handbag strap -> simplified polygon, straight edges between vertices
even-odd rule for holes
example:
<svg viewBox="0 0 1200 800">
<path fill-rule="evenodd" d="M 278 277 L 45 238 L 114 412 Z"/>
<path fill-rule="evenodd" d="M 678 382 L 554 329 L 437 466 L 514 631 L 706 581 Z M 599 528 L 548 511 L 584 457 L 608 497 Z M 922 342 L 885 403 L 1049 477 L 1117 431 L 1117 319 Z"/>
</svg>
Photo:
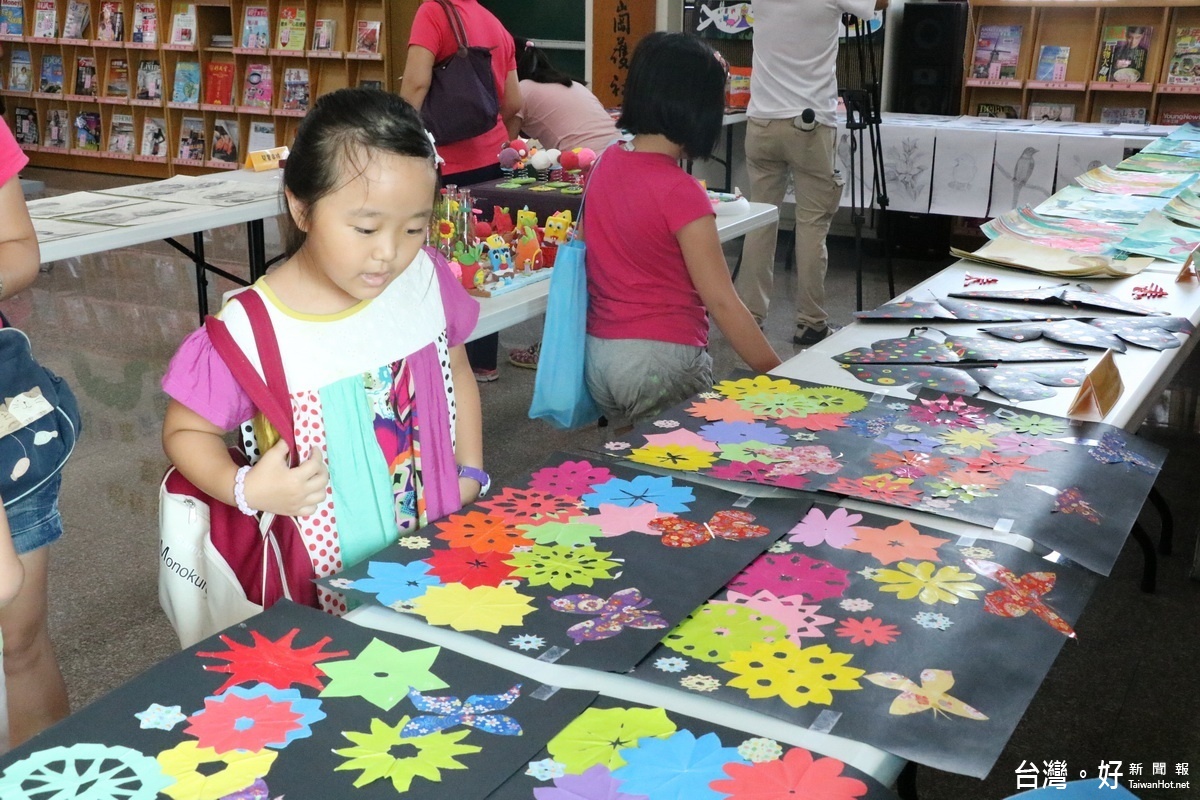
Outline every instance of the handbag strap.
<svg viewBox="0 0 1200 800">
<path fill-rule="evenodd" d="M 458 52 L 460 55 L 466 52 L 469 46 L 465 28 L 457 9 L 447 0 L 436 0 L 443 9 L 446 15 L 455 38 Z"/>
</svg>

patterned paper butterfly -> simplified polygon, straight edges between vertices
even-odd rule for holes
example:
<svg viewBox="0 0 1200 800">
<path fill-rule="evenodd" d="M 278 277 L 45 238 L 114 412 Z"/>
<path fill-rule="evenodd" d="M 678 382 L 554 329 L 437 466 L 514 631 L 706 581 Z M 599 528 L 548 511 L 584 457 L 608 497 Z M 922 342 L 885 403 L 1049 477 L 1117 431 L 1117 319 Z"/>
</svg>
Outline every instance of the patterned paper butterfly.
<svg viewBox="0 0 1200 800">
<path fill-rule="evenodd" d="M 770 533 L 769 529 L 763 526 L 750 524 L 755 520 L 755 516 L 745 511 L 725 510 L 715 513 L 708 523 L 701 524 L 673 516 L 657 518 L 649 522 L 649 527 L 662 532 L 661 542 L 668 547 L 687 548 L 703 545 L 715 538 L 738 540 L 761 537 Z"/>
<path fill-rule="evenodd" d="M 566 633 L 577 644 L 587 641 L 596 641 L 613 637 L 628 627 L 642 630 L 664 629 L 670 626 L 659 612 L 645 608 L 653 601 L 649 598 L 645 598 L 637 588 L 630 587 L 616 592 L 607 599 L 589 594 L 574 594 L 551 599 L 551 606 L 554 610 L 576 614 L 595 615 L 594 619 L 586 620 L 569 628 Z"/>
<path fill-rule="evenodd" d="M 1043 597 L 1054 588 L 1057 574 L 1050 572 L 1031 572 L 1018 578 L 1012 571 L 1000 564 L 991 561 L 967 558 L 964 563 L 976 574 L 983 575 L 1002 584 L 1005 588 L 991 592 L 984 597 L 985 611 L 1001 617 L 1016 618 L 1031 612 L 1055 629 L 1070 638 L 1076 638 L 1076 633 L 1070 624 L 1044 603 Z"/>
<path fill-rule="evenodd" d="M 1054 513 L 1078 514 L 1090 522 L 1099 524 L 1101 520 L 1099 512 L 1089 503 L 1085 500 L 1082 491 L 1077 487 L 1071 487 L 1056 492 Z"/>
<path fill-rule="evenodd" d="M 1158 469 L 1153 462 L 1143 456 L 1128 449 L 1125 440 L 1117 433 L 1112 430 L 1103 434 L 1099 444 L 1090 448 L 1088 452 L 1090 456 L 1101 463 L 1114 464 L 1125 463 L 1133 466 L 1144 472 L 1152 474 Z"/>
<path fill-rule="evenodd" d="M 947 694 L 955 682 L 950 670 L 926 669 L 921 672 L 921 686 L 899 673 L 883 672 L 864 675 L 865 679 L 885 688 L 900 690 L 900 694 L 894 699 L 888 712 L 895 715 L 917 714 L 932 709 L 935 716 L 951 714 L 974 720 L 988 720 L 987 716 L 969 705 Z"/>
<path fill-rule="evenodd" d="M 453 696 L 439 697 L 427 697 L 415 689 L 410 689 L 407 695 L 417 709 L 430 715 L 413 717 L 401 730 L 401 738 L 424 736 L 459 725 L 464 725 L 489 733 L 508 736 L 522 735 L 521 725 L 511 716 L 494 713 L 508 707 L 520 697 L 520 683 L 504 693 L 493 695 L 472 695 L 464 702 Z"/>
</svg>

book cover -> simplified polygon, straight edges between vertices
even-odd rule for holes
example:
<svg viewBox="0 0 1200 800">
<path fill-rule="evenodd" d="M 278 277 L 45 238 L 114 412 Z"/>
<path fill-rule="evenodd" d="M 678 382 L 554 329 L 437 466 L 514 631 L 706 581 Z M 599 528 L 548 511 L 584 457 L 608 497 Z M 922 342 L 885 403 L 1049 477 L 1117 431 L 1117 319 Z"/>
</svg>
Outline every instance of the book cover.
<svg viewBox="0 0 1200 800">
<path fill-rule="evenodd" d="M 161 67 L 158 60 L 142 60 L 139 64 L 137 80 L 137 99 L 144 100 L 160 100 L 162 96 L 162 78 Z"/>
<path fill-rule="evenodd" d="M 186 3 L 177 3 L 173 6 L 172 15 L 172 22 L 170 44 L 177 45 L 194 45 L 196 41 L 196 9 L 194 4 Z"/>
<path fill-rule="evenodd" d="M 157 29 L 157 6 L 153 3 L 144 3 L 140 2 L 134 4 L 134 17 L 131 40 L 136 43 L 152 44 L 158 42 Z"/>
<path fill-rule="evenodd" d="M 302 7 L 285 6 L 280 8 L 277 32 L 276 49 L 295 51 L 304 51 L 307 34 L 306 9 Z"/>
<path fill-rule="evenodd" d="M 252 63 L 247 65 L 243 89 L 243 105 L 267 109 L 271 107 L 273 95 L 273 87 L 272 68 L 269 63 Z"/>
<path fill-rule="evenodd" d="M 1095 79 L 1098 82 L 1136 83 L 1146 80 L 1149 48 L 1153 29 L 1151 26 L 1108 26 L 1103 29 Z"/>
<path fill-rule="evenodd" d="M 99 151 L 101 142 L 101 120 L 99 112 L 91 111 L 86 111 L 78 113 L 74 119 L 75 131 L 74 144 L 76 149 Z"/>
<path fill-rule="evenodd" d="M 177 159 L 202 161 L 205 157 L 206 145 L 204 130 L 204 122 L 203 118 L 182 117 L 177 154 Z"/>
<path fill-rule="evenodd" d="M 51 108 L 47 110 L 45 122 L 45 135 L 43 139 L 43 147 L 66 149 L 69 145 L 69 138 L 68 113 L 66 108 Z"/>
<path fill-rule="evenodd" d="M 162 118 L 148 116 L 143 119 L 142 135 L 140 147 L 141 156 L 160 157 L 166 156 L 166 123 Z"/>
<path fill-rule="evenodd" d="M 131 114 L 115 113 L 111 116 L 107 151 L 124 155 L 132 155 L 134 147 L 134 120 Z"/>
<path fill-rule="evenodd" d="M 1194 27 L 1190 28 L 1180 27 L 1175 30 L 1172 54 L 1168 69 L 1168 73 L 1166 83 L 1180 85 L 1193 85 L 1200 84 L 1200 28 Z"/>
<path fill-rule="evenodd" d="M 1042 81 L 1065 81 L 1069 57 L 1070 48 L 1066 46 L 1045 45 L 1041 47 L 1035 73 L 1035 80 Z"/>
<path fill-rule="evenodd" d="M 237 164 L 239 160 L 238 142 L 239 132 L 237 119 L 227 119 L 217 118 L 214 125 L 211 155 L 211 160 Z"/>
<path fill-rule="evenodd" d="M 318 19 L 314 21 L 313 40 L 313 50 L 322 51 L 328 51 L 333 49 L 336 38 L 336 27 L 337 21 L 333 19 Z"/>
<path fill-rule="evenodd" d="M 244 13 L 242 31 L 241 48 L 266 49 L 269 44 L 269 31 L 268 8 L 264 6 L 247 6 Z"/>
<path fill-rule="evenodd" d="M 204 104 L 219 105 L 231 106 L 233 101 L 234 67 L 233 63 L 210 61 L 205 66 L 205 72 L 203 84 L 204 90 Z"/>
<path fill-rule="evenodd" d="M 97 32 L 97 39 L 104 41 L 123 41 L 125 37 L 125 18 L 122 4 L 114 0 L 104 0 L 100 6 L 99 18 Z"/>
<path fill-rule="evenodd" d="M 380 22 L 373 20 L 358 20 L 356 24 L 355 53 L 377 54 L 379 50 Z"/>
<path fill-rule="evenodd" d="M 74 88 L 75 95 L 97 96 L 97 74 L 95 57 L 87 56 L 78 56 L 76 62 Z"/>
<path fill-rule="evenodd" d="M 383 84 L 382 80 L 366 79 L 360 79 L 357 86 L 360 88 L 382 90 Z"/>
<path fill-rule="evenodd" d="M 0 0 L 0 36 L 24 36 L 23 0 Z"/>
<path fill-rule="evenodd" d="M 175 69 L 171 102 L 192 104 L 200 102 L 200 66 L 198 62 L 179 62 Z"/>
<path fill-rule="evenodd" d="M 20 145 L 39 145 L 40 139 L 37 109 L 30 107 L 16 106 L 14 113 L 14 136 Z"/>
<path fill-rule="evenodd" d="M 1100 120 L 1102 124 L 1146 124 L 1147 109 L 1140 107 L 1131 108 L 1125 107 L 1105 107 L 1101 109 Z"/>
<path fill-rule="evenodd" d="M 1053 121 L 1075 121 L 1075 104 L 1067 103 L 1032 102 L 1029 106 L 1028 118 L 1032 120 Z"/>
<path fill-rule="evenodd" d="M 9 74 L 9 89 L 13 91 L 32 91 L 33 81 L 30 51 L 25 49 L 14 49 L 11 54 Z"/>
<path fill-rule="evenodd" d="M 1158 124 L 1163 125 L 1183 125 L 1189 123 L 1200 123 L 1200 109 L 1194 110 L 1174 110 L 1162 109 L 1159 115 Z"/>
<path fill-rule="evenodd" d="M 90 21 L 90 6 L 85 2 L 78 2 L 78 0 L 69 0 L 63 27 L 62 37 L 69 39 L 80 39 L 86 36 Z"/>
<path fill-rule="evenodd" d="M 108 62 L 107 73 L 105 80 L 105 97 L 119 97 L 128 98 L 130 89 L 128 61 L 124 58 L 113 58 Z"/>
<path fill-rule="evenodd" d="M 42 56 L 39 91 L 43 93 L 62 94 L 64 90 L 64 68 L 62 55 L 54 53 L 47 53 Z"/>
<path fill-rule="evenodd" d="M 979 103 L 976 112 L 976 117 L 982 117 L 1012 119 L 1020 119 L 1020 107 L 1006 104 L 990 103 Z"/>
<path fill-rule="evenodd" d="M 37 0 L 35 5 L 34 38 L 53 38 L 57 36 L 57 21 L 55 0 Z"/>
<path fill-rule="evenodd" d="M 292 110 L 307 111 L 309 107 L 310 87 L 309 82 L 309 71 L 305 68 L 287 68 L 284 72 L 284 90 L 282 108 L 286 110 Z"/>
<path fill-rule="evenodd" d="M 982 25 L 980 29 L 980 34 L 976 44 L 971 77 L 983 79 L 1016 79 L 1023 25 Z"/>
<path fill-rule="evenodd" d="M 276 146 L 276 130 L 274 121 L 263 121 L 251 120 L 248 144 L 248 152 L 272 149 Z"/>
</svg>

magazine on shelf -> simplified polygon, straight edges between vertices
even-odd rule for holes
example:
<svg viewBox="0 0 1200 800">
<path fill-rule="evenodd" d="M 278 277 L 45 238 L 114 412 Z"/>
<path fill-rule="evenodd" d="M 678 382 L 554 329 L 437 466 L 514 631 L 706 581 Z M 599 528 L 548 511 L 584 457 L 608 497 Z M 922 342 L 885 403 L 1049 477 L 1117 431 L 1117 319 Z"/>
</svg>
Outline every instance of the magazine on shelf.
<svg viewBox="0 0 1200 800">
<path fill-rule="evenodd" d="M 1169 65 L 1166 83 L 1178 85 L 1200 85 L 1200 27 L 1180 27 L 1175 29 L 1172 54 Z"/>
<path fill-rule="evenodd" d="M 62 94 L 64 90 L 64 68 L 62 56 L 56 53 L 47 53 L 42 56 L 39 92 L 53 94 Z"/>
<path fill-rule="evenodd" d="M 24 36 L 24 8 L 22 0 L 0 0 L 0 36 Z"/>
<path fill-rule="evenodd" d="M 1134 83 L 1145 81 L 1148 62 L 1148 57 L 1153 28 L 1149 26 L 1107 26 L 1103 30 L 1094 80 L 1098 82 Z"/>
<path fill-rule="evenodd" d="M 982 25 L 976 45 L 972 69 L 972 77 L 982 79 L 1015 79 L 1018 66 L 1023 25 Z"/>
<path fill-rule="evenodd" d="M 247 65 L 243 89 L 243 105 L 260 108 L 268 109 L 272 106 L 273 90 L 272 67 L 270 63 L 252 63 Z"/>
<path fill-rule="evenodd" d="M 97 38 L 102 41 L 123 41 L 125 37 L 125 17 L 121 2 L 114 0 L 104 0 L 100 6 L 97 34 Z"/>
<path fill-rule="evenodd" d="M 247 148 L 248 152 L 273 149 L 276 145 L 276 130 L 274 121 L 265 121 L 251 120 Z"/>
<path fill-rule="evenodd" d="M 206 147 L 203 118 L 195 117 L 183 117 L 181 123 L 177 154 L 177 159 L 202 161 L 205 157 Z"/>
<path fill-rule="evenodd" d="M 282 109 L 289 110 L 307 111 L 309 107 L 310 89 L 308 68 L 286 68 L 284 72 L 284 91 L 282 103 Z"/>
<path fill-rule="evenodd" d="M 14 111 L 14 136 L 17 142 L 22 145 L 39 145 L 40 139 L 37 109 L 32 107 L 17 106 Z"/>
<path fill-rule="evenodd" d="M 132 114 L 114 113 L 111 118 L 107 151 L 124 155 L 132 155 L 134 148 L 134 120 Z"/>
<path fill-rule="evenodd" d="M 172 23 L 170 37 L 170 45 L 196 45 L 196 4 L 184 3 L 175 3 L 172 10 Z"/>
<path fill-rule="evenodd" d="M 1029 106 L 1028 118 L 1032 120 L 1045 121 L 1075 121 L 1075 104 L 1065 103 L 1031 102 Z"/>
<path fill-rule="evenodd" d="M 241 41 L 241 48 L 267 49 L 269 41 L 269 27 L 268 8 L 264 6 L 247 6 L 244 11 Z"/>
<path fill-rule="evenodd" d="M 328 51 L 333 49 L 336 38 L 336 29 L 337 21 L 334 19 L 317 19 L 314 23 L 312 49 L 318 51 Z"/>
<path fill-rule="evenodd" d="M 28 92 L 33 90 L 33 78 L 30 51 L 26 49 L 13 49 L 11 55 L 9 68 L 9 84 L 8 88 L 12 91 L 21 91 Z"/>
<path fill-rule="evenodd" d="M 1102 107 L 1100 115 L 1100 123 L 1113 125 L 1120 124 L 1145 124 L 1147 120 L 1147 109 L 1142 107 Z"/>
<path fill-rule="evenodd" d="M 45 133 L 42 146 L 60 149 L 65 149 L 69 147 L 69 121 L 67 108 L 49 108 L 46 113 L 45 126 Z"/>
<path fill-rule="evenodd" d="M 140 147 L 141 156 L 158 157 L 166 157 L 166 124 L 164 119 L 150 116 L 146 116 L 143 120 L 142 135 Z"/>
<path fill-rule="evenodd" d="M 178 103 L 195 104 L 200 102 L 200 64 L 196 62 L 178 62 L 175 69 L 171 102 Z"/>
<path fill-rule="evenodd" d="M 218 118 L 214 123 L 211 160 L 237 164 L 239 160 L 239 152 L 238 148 L 239 130 L 238 121 L 233 118 L 228 119 Z"/>
<path fill-rule="evenodd" d="M 284 6 L 279 8 L 279 16 L 275 48 L 282 50 L 297 51 L 304 51 L 307 35 L 306 9 L 304 7 Z"/>
<path fill-rule="evenodd" d="M 990 103 L 978 103 L 976 111 L 976 117 L 982 117 L 1012 119 L 1021 119 L 1020 107 L 1008 104 Z"/>
<path fill-rule="evenodd" d="M 373 89 L 378 90 L 382 90 L 383 84 L 382 80 L 366 79 L 360 79 L 357 85 L 357 88 Z"/>
<path fill-rule="evenodd" d="M 131 40 L 136 43 L 152 44 L 158 42 L 157 7 L 155 3 L 138 2 L 134 4 L 134 14 Z"/>
<path fill-rule="evenodd" d="M 98 95 L 97 86 L 97 71 L 95 58 L 88 56 L 79 56 L 76 60 L 74 87 L 74 94 L 84 96 L 94 96 Z"/>
<path fill-rule="evenodd" d="M 161 67 L 158 61 L 154 59 L 142 60 L 139 64 L 137 79 L 137 99 L 144 100 L 159 100 L 162 96 L 162 76 Z"/>
<path fill-rule="evenodd" d="M 106 97 L 119 97 L 128 98 L 130 89 L 129 72 L 129 65 L 126 58 L 113 58 L 108 61 L 104 93 Z"/>
<path fill-rule="evenodd" d="M 363 54 L 375 54 L 379 53 L 380 22 L 376 20 L 356 20 L 355 52 Z"/>
<path fill-rule="evenodd" d="M 1070 51 L 1070 46 L 1061 46 L 1045 45 L 1041 47 L 1035 73 L 1035 81 L 1065 81 Z"/>
<path fill-rule="evenodd" d="M 205 72 L 203 84 L 204 94 L 204 103 L 208 105 L 214 105 L 233 106 L 234 63 L 210 61 L 205 65 Z"/>
<path fill-rule="evenodd" d="M 75 129 L 74 145 L 76 149 L 99 151 L 101 141 L 101 121 L 99 112 L 89 111 L 84 111 L 77 114 L 74 121 Z"/>
<path fill-rule="evenodd" d="M 62 38 L 71 39 L 81 39 L 86 37 L 90 21 L 90 7 L 88 3 L 75 0 L 69 0 L 63 26 Z"/>
<path fill-rule="evenodd" d="M 55 0 L 37 0 L 35 7 L 34 29 L 33 36 L 37 38 L 53 38 L 57 36 L 57 16 Z"/>
</svg>

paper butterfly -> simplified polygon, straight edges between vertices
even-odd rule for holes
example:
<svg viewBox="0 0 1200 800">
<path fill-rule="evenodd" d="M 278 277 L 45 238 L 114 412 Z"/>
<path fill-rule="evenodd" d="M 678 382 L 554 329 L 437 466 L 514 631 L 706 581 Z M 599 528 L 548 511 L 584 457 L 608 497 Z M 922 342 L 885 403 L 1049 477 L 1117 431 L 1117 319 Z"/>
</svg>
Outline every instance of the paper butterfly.
<svg viewBox="0 0 1200 800">
<path fill-rule="evenodd" d="M 763 526 L 750 524 L 755 520 L 754 515 L 744 511 L 726 510 L 717 512 L 708 523 L 701 524 L 673 516 L 654 519 L 649 522 L 649 527 L 662 533 L 661 542 L 668 547 L 686 548 L 702 545 L 716 538 L 731 540 L 738 540 L 761 537 L 770 533 L 769 529 Z"/>
<path fill-rule="evenodd" d="M 1152 474 L 1156 471 L 1156 466 L 1152 461 L 1128 449 L 1124 440 L 1119 434 L 1112 430 L 1103 434 L 1098 445 L 1089 448 L 1088 452 L 1091 457 L 1102 463 L 1112 464 L 1127 463 L 1143 471 Z"/>
<path fill-rule="evenodd" d="M 1051 572 L 1031 572 L 1018 578 L 1011 570 L 995 562 L 968 558 L 964 562 L 976 574 L 983 575 L 1002 584 L 1005 588 L 988 593 L 984 599 L 985 610 L 997 616 L 1016 618 L 1031 612 L 1055 629 L 1070 638 L 1076 638 L 1076 633 L 1070 624 L 1043 602 L 1043 597 L 1055 587 L 1056 574 Z"/>
<path fill-rule="evenodd" d="M 951 714 L 974 720 L 988 720 L 987 716 L 969 705 L 947 694 L 955 682 L 950 670 L 926 669 L 921 672 L 921 687 L 901 674 L 890 672 L 873 673 L 864 676 L 866 680 L 886 688 L 900 690 L 900 694 L 894 699 L 888 712 L 895 715 L 905 715 L 919 713 L 932 709 L 935 717 L 939 714 Z"/>
<path fill-rule="evenodd" d="M 1078 514 L 1090 522 L 1099 524 L 1101 520 L 1099 513 L 1084 498 L 1082 492 L 1077 486 L 1057 491 L 1054 487 L 1031 485 L 1031 487 L 1039 489 L 1055 496 L 1055 507 L 1052 512 L 1068 514 Z"/>
<path fill-rule="evenodd" d="M 401 730 L 401 738 L 424 736 L 459 725 L 465 725 L 482 731 L 499 735 L 512 736 L 522 735 L 521 725 L 512 717 L 494 712 L 507 708 L 520 697 L 520 683 L 504 693 L 493 695 L 472 695 L 464 702 L 453 696 L 439 697 L 427 697 L 415 689 L 410 689 L 408 696 L 418 710 L 433 715 L 413 717 Z"/>
<path fill-rule="evenodd" d="M 587 641 L 596 641 L 613 637 L 626 628 L 648 630 L 668 628 L 669 624 L 657 611 L 645 609 L 653 600 L 644 597 L 636 587 L 630 587 L 616 592 L 608 599 L 588 594 L 574 594 L 551 599 L 551 606 L 554 610 L 577 614 L 595 615 L 595 619 L 586 620 L 569 628 L 566 633 L 577 644 Z"/>
</svg>

